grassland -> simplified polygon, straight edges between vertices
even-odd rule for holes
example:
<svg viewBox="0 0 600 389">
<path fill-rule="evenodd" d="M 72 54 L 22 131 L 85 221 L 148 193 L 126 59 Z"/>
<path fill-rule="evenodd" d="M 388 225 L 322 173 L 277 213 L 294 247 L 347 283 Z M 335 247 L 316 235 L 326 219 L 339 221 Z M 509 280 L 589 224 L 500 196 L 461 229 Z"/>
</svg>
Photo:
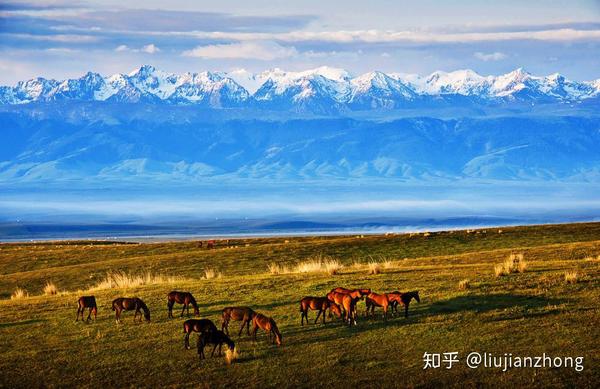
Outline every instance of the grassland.
<svg viewBox="0 0 600 389">
<path fill-rule="evenodd" d="M 595 387 L 600 380 L 600 223 L 575 224 L 381 236 L 247 239 L 219 241 L 215 250 L 201 249 L 196 241 L 146 244 L 91 242 L 61 242 L 0 244 L 0 387 L 147 386 L 345 387 L 520 386 L 547 387 Z M 223 358 L 210 358 L 200 363 L 194 350 L 183 350 L 182 318 L 167 320 L 166 293 L 172 289 L 191 290 L 199 301 L 201 316 L 217 321 L 224 306 L 245 304 L 275 318 L 283 334 L 284 347 L 278 348 L 267 343 L 263 333 L 257 343 L 245 336 L 234 336 L 241 357 L 228 367 Z M 420 290 L 422 303 L 411 305 L 411 316 L 382 321 L 381 317 L 364 319 L 364 303 L 359 303 L 359 326 L 348 328 L 337 322 L 301 327 L 298 300 L 305 295 L 323 295 L 335 286 L 369 287 L 376 291 Z M 511 369 L 506 372 L 490 368 L 468 369 L 463 360 L 470 351 L 527 356 L 584 356 L 584 370 L 580 373 L 571 368 Z M 158 277 L 148 285 L 94 290 L 100 306 L 97 323 L 75 323 L 76 296 L 102 282 L 108 272 L 117 271 L 134 274 L 150 273 Z M 131 312 L 125 315 L 123 323 L 117 326 L 109 304 L 116 296 L 135 296 L 145 299 L 152 312 L 152 323 L 134 324 Z M 317 256 L 337 259 L 343 265 L 338 274 L 304 273 L 271 274 L 268 269 L 272 262 L 290 269 Z M 451 369 L 423 369 L 423 353 L 459 352 L 460 362 Z M 493 268 L 515 253 L 523 254 L 527 270 L 497 277 Z M 380 274 L 369 274 L 367 263 L 375 261 L 382 263 Z M 59 289 L 58 295 L 43 295 L 43 289 L 49 281 Z M 9 298 L 18 286 L 31 296 L 13 300 Z M 206 269 L 214 270 L 222 276 L 206 280 Z M 566 271 L 578 274 L 570 283 L 565 280 Z"/>
</svg>

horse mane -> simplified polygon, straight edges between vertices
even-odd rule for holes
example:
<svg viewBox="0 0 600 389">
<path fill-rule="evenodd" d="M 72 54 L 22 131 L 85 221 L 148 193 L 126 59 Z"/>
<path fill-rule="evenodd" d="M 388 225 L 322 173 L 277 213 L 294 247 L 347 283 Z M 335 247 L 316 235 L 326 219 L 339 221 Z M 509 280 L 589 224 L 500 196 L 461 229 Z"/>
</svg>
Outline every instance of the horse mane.
<svg viewBox="0 0 600 389">
<path fill-rule="evenodd" d="M 137 302 L 144 311 L 145 314 L 149 314 L 150 313 L 149 309 L 145 303 L 144 302 L 144 301 L 138 298 L 137 297 Z"/>
<path fill-rule="evenodd" d="M 199 308 L 198 307 L 197 303 L 194 297 L 190 292 L 189 294 L 190 298 L 190 302 L 195 309 Z"/>
</svg>

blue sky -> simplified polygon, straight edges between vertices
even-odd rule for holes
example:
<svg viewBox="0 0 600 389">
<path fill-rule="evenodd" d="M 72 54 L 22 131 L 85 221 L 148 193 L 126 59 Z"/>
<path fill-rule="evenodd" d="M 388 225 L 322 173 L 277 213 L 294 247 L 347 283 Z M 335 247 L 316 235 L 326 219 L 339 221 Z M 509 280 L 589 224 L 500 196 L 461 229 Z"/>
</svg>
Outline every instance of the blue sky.
<svg viewBox="0 0 600 389">
<path fill-rule="evenodd" d="M 40 76 L 56 78 L 78 77 L 89 70 L 107 74 L 130 71 L 144 63 L 172 72 L 245 69 L 259 71 L 275 67 L 297 70 L 326 65 L 345 68 L 355 74 L 372 70 L 426 74 L 436 70 L 452 70 L 470 68 L 482 74 L 499 74 L 520 67 L 539 75 L 560 72 L 577 81 L 600 78 L 600 1 L 505 0 L 501 2 L 464 0 L 460 1 L 353 1 L 313 1 L 243 0 L 195 1 L 68 1 L 9 1 L 0 2 L 0 84 L 9 85 L 19 80 Z"/>
</svg>

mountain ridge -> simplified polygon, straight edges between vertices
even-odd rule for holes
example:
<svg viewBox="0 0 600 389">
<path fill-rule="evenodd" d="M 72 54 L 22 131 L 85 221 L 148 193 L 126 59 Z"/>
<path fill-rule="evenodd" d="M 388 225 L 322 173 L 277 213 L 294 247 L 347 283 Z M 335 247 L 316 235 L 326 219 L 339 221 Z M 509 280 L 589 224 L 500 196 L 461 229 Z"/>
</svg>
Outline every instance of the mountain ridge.
<svg viewBox="0 0 600 389">
<path fill-rule="evenodd" d="M 234 107 L 263 108 L 278 110 L 302 110 L 320 112 L 325 108 L 336 111 L 353 110 L 394 109 L 409 106 L 419 106 L 443 98 L 451 104 L 463 104 L 466 98 L 477 104 L 524 102 L 577 103 L 600 97 L 600 79 L 582 82 L 572 81 L 557 73 L 542 77 L 532 75 L 521 68 L 505 74 L 496 76 L 483 76 L 471 70 L 459 70 L 451 72 L 436 71 L 426 76 L 374 71 L 353 77 L 343 69 L 324 67 L 298 72 L 286 72 L 278 68 L 255 74 L 243 71 L 186 73 L 178 74 L 165 72 L 150 65 L 144 65 L 130 73 L 107 76 L 89 72 L 77 79 L 57 80 L 39 77 L 19 82 L 14 87 L 0 86 L 0 105 L 16 105 L 37 102 L 68 101 L 97 101 L 186 105 L 197 105 L 213 109 Z"/>
</svg>

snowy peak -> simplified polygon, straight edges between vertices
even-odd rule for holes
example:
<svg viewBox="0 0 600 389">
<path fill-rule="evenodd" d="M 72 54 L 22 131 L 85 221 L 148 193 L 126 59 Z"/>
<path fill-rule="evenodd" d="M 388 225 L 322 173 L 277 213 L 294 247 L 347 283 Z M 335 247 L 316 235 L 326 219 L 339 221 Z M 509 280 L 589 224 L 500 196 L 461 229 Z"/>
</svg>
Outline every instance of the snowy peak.
<svg viewBox="0 0 600 389">
<path fill-rule="evenodd" d="M 425 76 L 409 74 L 374 71 L 355 76 L 343 69 L 324 66 L 303 71 L 287 71 L 277 68 L 258 73 L 253 73 L 242 69 L 229 72 L 208 72 L 176 74 L 163 71 L 149 65 L 144 65 L 127 74 L 117 74 L 105 77 L 91 71 L 79 78 L 59 81 L 40 77 L 18 83 L 13 87 L 0 87 L 0 104 L 20 104 L 66 100 L 164 103 L 173 104 L 195 104 L 213 108 L 256 106 L 271 109 L 333 110 L 356 109 L 395 109 L 410 104 L 437 100 L 454 101 L 499 102 L 537 101 L 550 102 L 573 102 L 598 97 L 600 93 L 600 80 L 585 82 L 573 82 L 557 72 L 544 77 L 535 76 L 520 68 L 499 76 L 483 76 L 471 70 L 458 70 L 450 72 L 437 71 Z M 462 100 L 453 100 L 453 96 L 462 97 Z"/>
</svg>

